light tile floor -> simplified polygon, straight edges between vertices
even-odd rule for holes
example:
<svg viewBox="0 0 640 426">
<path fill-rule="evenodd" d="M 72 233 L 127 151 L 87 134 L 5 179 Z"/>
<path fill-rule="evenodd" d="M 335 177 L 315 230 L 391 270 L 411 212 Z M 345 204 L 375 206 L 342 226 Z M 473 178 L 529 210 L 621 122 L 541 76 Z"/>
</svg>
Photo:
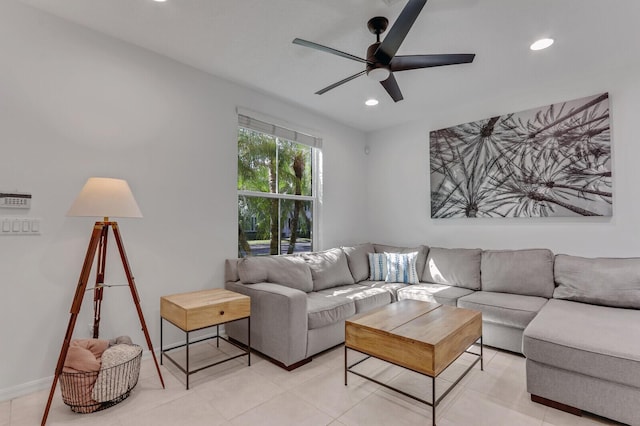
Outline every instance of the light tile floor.
<svg viewBox="0 0 640 426">
<path fill-rule="evenodd" d="M 431 425 L 431 408 L 395 392 L 349 373 L 348 386 L 344 385 L 344 347 L 340 346 L 315 357 L 312 362 L 289 373 L 252 353 L 252 365 L 247 368 L 245 356 L 191 375 L 190 390 L 186 390 L 184 375 L 166 360 L 161 368 L 166 387 L 162 390 L 152 358 L 143 360 L 139 383 L 129 398 L 114 407 L 91 414 L 75 414 L 65 405 L 57 390 L 48 419 L 49 425 L 103 425 L 107 426 L 186 425 L 262 425 L 324 425 L 341 426 L 364 425 Z M 593 416 L 578 417 L 531 402 L 526 392 L 524 357 L 485 347 L 484 371 L 480 371 L 479 364 L 443 399 L 437 409 L 438 426 L 467 425 L 567 426 L 612 425 L 617 423 Z M 371 358 L 359 366 L 359 370 L 406 392 L 421 395 L 423 399 L 430 400 L 431 379 Z M 0 403 L 0 426 L 40 425 L 48 394 L 48 389 Z M 220 350 L 216 349 L 214 340 L 191 346 L 192 366 L 237 350 L 222 341 Z M 474 358 L 464 355 L 438 378 L 436 391 L 439 395 Z M 361 355 L 349 352 L 349 362 Z M 180 354 L 177 350 L 174 357 L 180 359 Z"/>
</svg>

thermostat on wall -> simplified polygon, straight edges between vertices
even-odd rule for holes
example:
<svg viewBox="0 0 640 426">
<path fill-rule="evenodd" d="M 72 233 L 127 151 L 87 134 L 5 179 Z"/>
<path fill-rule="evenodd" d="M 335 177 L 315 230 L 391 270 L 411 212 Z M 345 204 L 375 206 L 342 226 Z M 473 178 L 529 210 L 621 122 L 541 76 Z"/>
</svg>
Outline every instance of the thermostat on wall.
<svg viewBox="0 0 640 426">
<path fill-rule="evenodd" d="M 30 208 L 32 195 L 27 193 L 4 193 L 0 192 L 0 207 L 5 208 L 13 208 L 28 209 Z"/>
</svg>

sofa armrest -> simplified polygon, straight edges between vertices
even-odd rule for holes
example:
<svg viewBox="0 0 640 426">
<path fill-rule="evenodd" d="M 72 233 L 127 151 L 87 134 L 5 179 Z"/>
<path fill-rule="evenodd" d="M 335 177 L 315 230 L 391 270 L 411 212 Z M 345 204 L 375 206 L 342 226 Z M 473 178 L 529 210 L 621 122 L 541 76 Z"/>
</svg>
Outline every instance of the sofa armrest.
<svg viewBox="0 0 640 426">
<path fill-rule="evenodd" d="M 244 284 L 230 281 L 224 284 L 227 289 L 251 297 L 251 346 L 256 350 L 288 366 L 306 358 L 308 322 L 307 309 L 307 295 L 302 291 L 273 283 Z M 237 321 L 225 325 L 225 330 L 230 337 L 246 344 L 246 321 Z"/>
</svg>

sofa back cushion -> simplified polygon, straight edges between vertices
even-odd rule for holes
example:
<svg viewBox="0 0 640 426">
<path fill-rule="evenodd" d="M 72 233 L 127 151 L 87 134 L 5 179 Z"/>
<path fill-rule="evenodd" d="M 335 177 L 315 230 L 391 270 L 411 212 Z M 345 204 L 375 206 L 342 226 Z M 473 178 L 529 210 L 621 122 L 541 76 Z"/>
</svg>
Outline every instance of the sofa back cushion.
<svg viewBox="0 0 640 426">
<path fill-rule="evenodd" d="M 368 279 L 370 274 L 369 269 L 369 264 L 368 253 L 374 253 L 375 249 L 371 243 L 366 243 L 355 246 L 342 248 L 347 258 L 349 268 L 354 280 L 356 283 Z"/>
<path fill-rule="evenodd" d="M 559 299 L 563 299 L 600 305 L 618 307 L 640 309 L 640 258 L 587 258 L 564 255 L 556 255 L 554 273 L 557 286 L 552 297 Z"/>
<path fill-rule="evenodd" d="M 483 291 L 487 291 L 518 294 L 551 298 L 554 291 L 553 265 L 554 261 L 553 253 L 547 249 L 529 249 L 525 250 L 507 250 L 497 251 L 491 250 L 483 251 L 481 259 L 481 287 Z"/>
<path fill-rule="evenodd" d="M 348 265 L 347 257 L 341 248 L 335 248 L 320 252 L 303 253 L 302 257 L 308 265 L 310 269 L 313 282 L 313 290 L 317 291 L 342 285 L 354 284 L 355 282 Z"/>
<path fill-rule="evenodd" d="M 481 286 L 481 277 L 480 279 L 482 250 L 480 249 L 458 249 L 436 248 L 430 247 L 421 281 L 432 283 L 462 287 L 474 290 L 480 290 Z"/>
<path fill-rule="evenodd" d="M 237 269 L 239 263 L 242 259 L 233 258 L 235 259 L 225 259 L 225 282 L 236 282 L 240 280 Z"/>
<path fill-rule="evenodd" d="M 374 244 L 375 252 L 378 253 L 407 253 L 418 252 L 418 255 L 416 259 L 416 271 L 419 277 L 421 277 L 423 273 L 429 248 L 428 246 L 422 245 L 415 247 L 401 247 L 379 244 Z"/>
<path fill-rule="evenodd" d="M 260 256 L 258 257 L 247 257 L 239 261 L 237 267 L 238 275 L 243 284 L 249 284 L 265 282 L 274 283 L 306 292 L 311 292 L 313 289 L 313 282 L 310 268 L 300 256 Z"/>
</svg>

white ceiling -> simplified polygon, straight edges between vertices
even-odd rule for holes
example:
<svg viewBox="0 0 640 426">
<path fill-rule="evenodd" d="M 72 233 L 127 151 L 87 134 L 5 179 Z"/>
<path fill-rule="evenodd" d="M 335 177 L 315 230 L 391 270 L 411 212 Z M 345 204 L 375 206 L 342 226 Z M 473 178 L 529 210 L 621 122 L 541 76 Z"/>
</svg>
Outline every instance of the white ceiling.
<svg viewBox="0 0 640 426">
<path fill-rule="evenodd" d="M 397 54 L 476 53 L 475 62 L 469 64 L 395 73 L 405 99 L 395 104 L 379 84 L 363 76 L 322 95 L 314 95 L 316 91 L 363 69 L 360 63 L 291 43 L 296 36 L 363 57 L 375 37 L 366 29 L 366 23 L 372 16 L 387 16 L 391 26 L 407 0 L 169 0 L 162 4 L 149 0 L 22 0 L 23 2 L 98 31 L 156 52 L 215 75 L 306 107 L 358 129 L 371 131 L 418 119 L 433 108 L 451 108 L 471 100 L 490 99 L 497 93 L 507 93 L 526 85 L 532 89 L 545 86 L 550 80 L 561 82 L 638 63 L 640 56 L 640 1 L 631 0 L 429 0 Z M 531 42 L 543 36 L 556 38 L 556 44 L 546 51 L 532 52 L 527 48 Z M 381 104 L 372 108 L 364 107 L 364 99 L 377 97 Z"/>
</svg>

